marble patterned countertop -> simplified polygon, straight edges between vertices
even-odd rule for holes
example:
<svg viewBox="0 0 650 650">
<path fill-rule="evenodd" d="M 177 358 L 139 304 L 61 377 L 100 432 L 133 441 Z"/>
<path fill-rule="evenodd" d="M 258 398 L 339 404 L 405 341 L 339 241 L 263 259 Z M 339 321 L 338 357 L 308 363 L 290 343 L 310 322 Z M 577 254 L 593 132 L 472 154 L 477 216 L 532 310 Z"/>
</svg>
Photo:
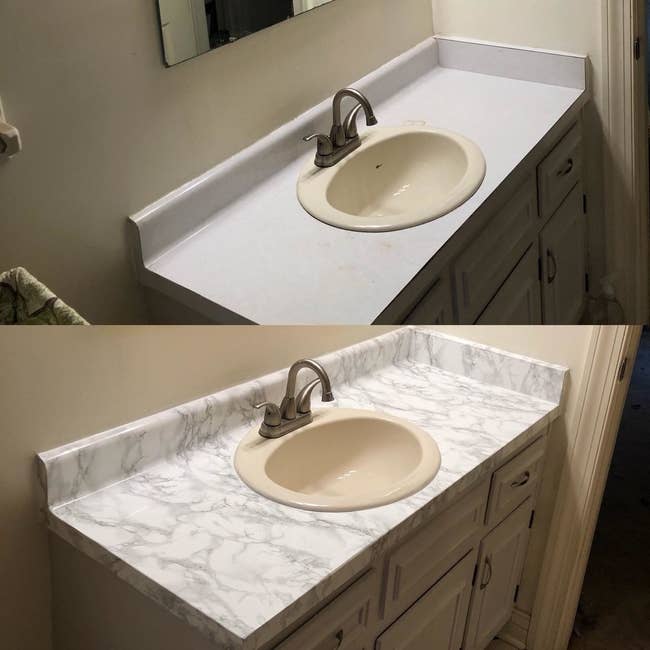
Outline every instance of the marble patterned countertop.
<svg viewBox="0 0 650 650">
<path fill-rule="evenodd" d="M 271 501 L 250 490 L 239 478 L 233 466 L 233 453 L 244 434 L 260 419 L 252 405 L 264 399 L 280 400 L 287 372 L 281 371 L 39 455 L 39 475 L 44 491 L 44 504 L 50 529 L 214 641 L 217 647 L 250 650 L 267 643 L 460 493 L 490 475 L 508 456 L 535 438 L 559 415 L 567 370 L 421 328 L 405 328 L 319 358 L 330 375 L 336 399 L 332 406 L 378 410 L 412 421 L 434 437 L 443 456 L 440 472 L 428 486 L 411 497 L 387 506 L 353 513 L 304 512 Z"/>
<path fill-rule="evenodd" d="M 476 195 L 444 217 L 416 227 L 389 233 L 350 232 L 327 225 L 308 215 L 297 200 L 296 185 L 303 168 L 313 160 L 315 150 L 301 142 L 304 135 L 328 130 L 332 118 L 330 98 L 201 176 L 132 216 L 129 222 L 142 284 L 205 315 L 213 322 L 232 323 L 232 314 L 259 324 L 371 324 L 435 255 L 464 229 L 468 223 L 568 113 L 576 118 L 588 98 L 585 57 L 441 38 L 430 39 L 353 84 L 371 99 L 381 127 L 420 124 L 457 132 L 476 142 L 486 157 L 487 175 Z M 318 300 L 296 300 L 296 296 L 311 296 L 318 286 Z"/>
</svg>

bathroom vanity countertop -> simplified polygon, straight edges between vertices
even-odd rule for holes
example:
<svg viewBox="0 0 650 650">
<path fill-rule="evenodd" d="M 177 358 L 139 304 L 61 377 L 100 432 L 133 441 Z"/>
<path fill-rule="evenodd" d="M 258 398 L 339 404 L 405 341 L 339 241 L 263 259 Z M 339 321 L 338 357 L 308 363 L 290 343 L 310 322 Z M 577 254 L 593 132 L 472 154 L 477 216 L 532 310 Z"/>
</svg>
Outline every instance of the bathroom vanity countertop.
<svg viewBox="0 0 650 650">
<path fill-rule="evenodd" d="M 426 42 L 353 85 L 369 95 L 381 126 L 421 124 L 458 132 L 480 145 L 487 162 L 487 176 L 477 193 L 463 205 L 440 219 L 406 230 L 384 233 L 349 232 L 327 225 L 310 216 L 298 202 L 296 186 L 300 171 L 314 158 L 315 148 L 300 141 L 306 133 L 327 131 L 332 120 L 330 99 L 219 166 L 131 218 L 132 234 L 140 253 L 140 278 L 145 284 L 219 322 L 230 322 L 228 313 L 259 324 L 373 323 L 415 276 L 440 251 L 570 110 L 577 114 L 586 100 L 586 58 L 439 39 Z"/>
<path fill-rule="evenodd" d="M 463 492 L 490 475 L 506 458 L 535 439 L 560 412 L 566 369 L 421 329 L 405 328 L 320 358 L 331 377 L 336 400 L 333 406 L 380 410 L 415 423 L 436 438 L 443 460 L 437 477 L 419 493 L 391 505 L 353 513 L 308 512 L 277 504 L 250 490 L 237 476 L 232 459 L 239 441 L 260 416 L 251 406 L 263 399 L 280 400 L 287 372 L 279 372 L 142 420 L 39 455 L 39 473 L 45 491 L 49 526 L 53 531 L 224 648 L 254 649 L 263 646 L 370 564 L 372 560 Z"/>
</svg>

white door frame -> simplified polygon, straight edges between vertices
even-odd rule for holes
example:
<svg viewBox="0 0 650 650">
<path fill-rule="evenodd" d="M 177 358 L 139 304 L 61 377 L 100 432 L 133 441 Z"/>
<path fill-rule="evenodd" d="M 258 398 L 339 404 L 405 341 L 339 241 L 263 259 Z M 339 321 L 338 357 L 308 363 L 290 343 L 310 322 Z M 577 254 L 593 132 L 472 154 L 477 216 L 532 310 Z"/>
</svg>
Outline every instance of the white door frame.
<svg viewBox="0 0 650 650">
<path fill-rule="evenodd" d="M 603 97 L 602 116 L 605 135 L 604 160 L 606 235 L 606 255 L 608 272 L 613 274 L 613 282 L 628 323 L 647 323 L 649 314 L 648 301 L 649 288 L 648 259 L 648 107 L 645 66 L 646 53 L 645 0 L 603 0 Z M 640 59 L 636 59 L 634 43 L 640 38 Z"/>
<path fill-rule="evenodd" d="M 610 464 L 642 330 L 641 326 L 604 326 L 595 328 L 588 352 L 589 364 L 579 391 L 579 406 L 570 428 L 576 432 L 574 446 L 567 449 L 541 573 L 540 581 L 531 618 L 527 644 L 530 650 L 565 650 L 569 643 Z M 626 375 L 621 379 L 620 374 L 622 362 L 628 358 Z"/>
</svg>

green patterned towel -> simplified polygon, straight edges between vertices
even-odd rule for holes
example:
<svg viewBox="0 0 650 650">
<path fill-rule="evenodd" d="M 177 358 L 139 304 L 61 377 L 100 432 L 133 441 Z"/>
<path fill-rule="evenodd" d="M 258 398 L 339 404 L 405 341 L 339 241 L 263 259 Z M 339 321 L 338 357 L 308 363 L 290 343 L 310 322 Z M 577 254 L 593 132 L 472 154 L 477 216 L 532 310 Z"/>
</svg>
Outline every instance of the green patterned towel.
<svg viewBox="0 0 650 650">
<path fill-rule="evenodd" d="M 84 319 L 56 296 L 44 285 L 37 280 L 23 268 L 19 267 L 0 274 L 0 325 L 16 324 L 21 325 L 89 325 Z"/>
</svg>

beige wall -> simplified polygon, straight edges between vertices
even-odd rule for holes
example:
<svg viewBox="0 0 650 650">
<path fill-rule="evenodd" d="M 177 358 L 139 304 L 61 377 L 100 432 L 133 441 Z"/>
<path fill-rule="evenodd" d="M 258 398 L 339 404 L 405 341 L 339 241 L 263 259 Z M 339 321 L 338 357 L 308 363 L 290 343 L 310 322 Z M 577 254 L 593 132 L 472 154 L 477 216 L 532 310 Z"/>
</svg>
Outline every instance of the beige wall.
<svg viewBox="0 0 650 650">
<path fill-rule="evenodd" d="M 438 33 L 462 35 L 468 37 L 527 46 L 568 51 L 599 52 L 601 40 L 601 13 L 602 0 L 516 0 L 492 0 L 487 1 L 468 0 L 433 0 L 435 26 Z"/>
<path fill-rule="evenodd" d="M 301 356 L 316 356 L 382 333 L 385 328 L 128 328 L 23 328 L 5 328 L 0 339 L 1 378 L 0 401 L 1 426 L 0 451 L 0 647 L 21 650 L 48 650 L 50 646 L 50 581 L 46 531 L 37 518 L 34 454 L 286 366 Z"/>
<path fill-rule="evenodd" d="M 483 343 L 516 353 L 530 356 L 537 359 L 566 366 L 570 369 L 570 375 L 565 410 L 561 418 L 554 423 L 550 433 L 547 460 L 536 515 L 536 526 L 532 536 L 525 570 L 517 606 L 530 614 L 532 610 L 547 538 L 553 512 L 559 479 L 568 447 L 572 446 L 575 439 L 575 431 L 572 425 L 577 414 L 579 390 L 589 363 L 589 348 L 595 328 L 590 326 L 580 327 L 508 327 L 463 326 L 438 328 L 451 334 Z"/>
<path fill-rule="evenodd" d="M 128 260 L 125 217 L 236 152 L 349 83 L 432 35 L 431 0 L 340 0 L 224 48 L 170 69 L 163 68 L 155 0 L 60 0 L 27 6 L 24 0 L 4 0 L 0 4 L 0 93 L 9 120 L 21 129 L 25 150 L 20 156 L 0 166 L 0 270 L 23 264 L 94 323 L 139 322 L 145 318 L 141 298 Z"/>
<path fill-rule="evenodd" d="M 594 103 L 585 110 L 585 131 L 588 136 L 586 147 L 586 183 L 589 196 L 589 241 L 594 290 L 598 290 L 598 279 L 606 273 L 603 203 L 603 152 L 604 142 L 602 120 L 604 103 L 603 92 L 603 20 L 604 0 L 432 0 L 434 25 L 436 33 L 512 44 L 527 47 L 556 50 L 589 55 L 591 66 Z"/>
</svg>

